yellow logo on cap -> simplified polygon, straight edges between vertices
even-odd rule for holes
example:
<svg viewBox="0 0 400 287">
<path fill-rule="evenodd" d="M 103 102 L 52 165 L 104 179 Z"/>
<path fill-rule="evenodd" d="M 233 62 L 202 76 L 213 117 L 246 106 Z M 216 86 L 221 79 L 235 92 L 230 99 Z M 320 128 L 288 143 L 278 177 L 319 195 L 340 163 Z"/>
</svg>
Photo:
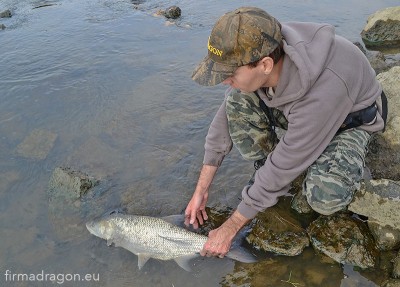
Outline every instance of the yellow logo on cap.
<svg viewBox="0 0 400 287">
<path fill-rule="evenodd" d="M 214 47 L 210 44 L 210 38 L 209 36 L 208 43 L 208 50 L 214 54 L 218 56 L 222 57 L 223 51 L 220 50 Z"/>
</svg>

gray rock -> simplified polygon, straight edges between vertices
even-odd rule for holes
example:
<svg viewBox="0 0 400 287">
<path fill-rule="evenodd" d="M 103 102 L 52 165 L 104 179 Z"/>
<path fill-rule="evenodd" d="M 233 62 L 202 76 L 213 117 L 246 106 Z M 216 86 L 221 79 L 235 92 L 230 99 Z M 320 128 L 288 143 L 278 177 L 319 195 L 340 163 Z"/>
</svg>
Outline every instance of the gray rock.
<svg viewBox="0 0 400 287">
<path fill-rule="evenodd" d="M 400 66 L 392 67 L 388 72 L 380 73 L 377 77 L 383 88 L 388 99 L 388 116 L 386 129 L 384 133 L 377 133 L 373 135 L 368 153 L 366 159 L 367 164 L 371 170 L 372 176 L 375 179 L 383 178 L 400 181 L 400 175 L 400 116 L 398 112 L 400 109 Z"/>
<path fill-rule="evenodd" d="M 367 47 L 386 46 L 397 46 L 400 42 L 400 6 L 396 7 L 391 7 L 380 10 L 375 13 L 368 18 L 367 23 L 363 30 L 361 34 L 362 39 Z"/>
<path fill-rule="evenodd" d="M 70 168 L 61 168 L 57 167 L 54 171 L 50 180 L 47 193 L 49 205 L 48 204 L 49 219 L 52 224 L 55 233 L 59 240 L 77 240 L 82 233 L 86 232 L 83 220 L 85 213 L 90 213 L 91 210 L 96 209 L 92 205 L 80 200 L 81 196 L 87 192 L 91 188 L 97 185 L 98 181 L 91 177 L 81 172 L 71 170 Z"/>
<path fill-rule="evenodd" d="M 364 269 L 374 267 L 376 263 L 378 254 L 373 237 L 364 223 L 346 214 L 339 213 L 329 216 L 321 216 L 311 224 L 307 229 L 311 243 L 315 249 L 330 257 L 339 263 L 357 266 Z"/>
<path fill-rule="evenodd" d="M 360 215 L 367 216 L 369 221 L 377 223 L 382 226 L 388 225 L 396 229 L 400 230 L 400 214 L 399 210 L 400 202 L 400 183 L 398 182 L 385 179 L 379 180 L 362 181 L 360 189 L 355 195 L 352 201 L 348 207 L 349 210 Z"/>
<path fill-rule="evenodd" d="M 72 170 L 71 168 L 57 167 L 54 171 L 51 178 L 49 182 L 49 192 L 59 192 L 68 193 L 70 198 L 79 198 L 87 192 L 91 188 L 95 186 L 99 181 L 81 172 Z"/>
<path fill-rule="evenodd" d="M 169 19 L 176 19 L 180 17 L 181 15 L 181 9 L 177 6 L 172 6 L 164 10 L 158 10 L 156 14 L 164 16 Z"/>
<path fill-rule="evenodd" d="M 2 12 L 0 12 L 0 18 L 11 18 L 12 16 L 12 14 L 10 10 L 6 10 Z"/>
<path fill-rule="evenodd" d="M 375 240 L 377 245 L 380 250 L 394 250 L 400 247 L 400 230 L 394 228 L 389 226 L 383 226 L 378 223 L 377 223 L 370 220 L 368 222 L 368 226 Z"/>
<path fill-rule="evenodd" d="M 6 27 L 4 24 L 0 24 L 0 30 L 4 30 Z"/>
</svg>

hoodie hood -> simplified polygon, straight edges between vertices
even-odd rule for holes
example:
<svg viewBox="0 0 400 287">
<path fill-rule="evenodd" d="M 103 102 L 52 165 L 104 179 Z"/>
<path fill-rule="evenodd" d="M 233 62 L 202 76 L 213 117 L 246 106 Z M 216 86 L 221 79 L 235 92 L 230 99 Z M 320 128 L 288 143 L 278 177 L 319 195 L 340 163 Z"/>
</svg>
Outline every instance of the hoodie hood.
<svg viewBox="0 0 400 287">
<path fill-rule="evenodd" d="M 311 88 L 329 62 L 335 45 L 335 31 L 333 26 L 326 24 L 290 22 L 282 24 L 282 34 L 284 38 L 284 44 L 283 48 L 285 52 L 284 60 L 280 79 L 276 88 L 275 95 L 272 99 L 268 101 L 268 105 L 272 107 L 277 107 L 299 99 Z"/>
</svg>

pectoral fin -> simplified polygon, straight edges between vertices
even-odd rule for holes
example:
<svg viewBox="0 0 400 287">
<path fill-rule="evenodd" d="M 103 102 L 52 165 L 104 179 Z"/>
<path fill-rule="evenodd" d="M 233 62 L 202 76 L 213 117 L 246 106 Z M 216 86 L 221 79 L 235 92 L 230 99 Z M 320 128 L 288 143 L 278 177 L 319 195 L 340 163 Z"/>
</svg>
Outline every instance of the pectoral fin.
<svg viewBox="0 0 400 287">
<path fill-rule="evenodd" d="M 150 256 L 149 254 L 139 253 L 138 256 L 138 266 L 139 270 L 143 267 L 148 260 L 149 260 Z"/>
<path fill-rule="evenodd" d="M 189 272 L 193 271 L 192 270 L 189 263 L 190 260 L 199 256 L 200 255 L 195 254 L 191 254 L 191 255 L 182 256 L 174 259 L 179 266 L 185 270 Z"/>
</svg>

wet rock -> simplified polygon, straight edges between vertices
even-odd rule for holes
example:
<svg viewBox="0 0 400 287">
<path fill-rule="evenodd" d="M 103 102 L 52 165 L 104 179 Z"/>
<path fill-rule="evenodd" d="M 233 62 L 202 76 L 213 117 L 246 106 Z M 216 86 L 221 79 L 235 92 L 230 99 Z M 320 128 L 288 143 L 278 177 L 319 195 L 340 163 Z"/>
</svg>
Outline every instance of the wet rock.
<svg viewBox="0 0 400 287">
<path fill-rule="evenodd" d="M 375 13 L 368 18 L 367 23 L 363 30 L 361 34 L 362 39 L 367 47 L 391 46 L 395 46 L 400 44 L 400 6 L 396 7 L 391 7 L 380 10 Z"/>
<path fill-rule="evenodd" d="M 6 29 L 6 26 L 4 24 L 0 24 L 0 30 L 2 30 Z"/>
<path fill-rule="evenodd" d="M 290 209 L 281 204 L 269 208 L 265 211 L 258 214 L 252 223 L 252 229 L 246 240 L 257 249 L 282 255 L 291 256 L 299 255 L 303 251 L 305 247 L 309 246 L 309 240 L 305 231 L 298 220 L 290 213 Z"/>
<path fill-rule="evenodd" d="M 364 216 L 367 216 L 369 221 L 377 223 L 383 226 L 387 225 L 399 230 L 400 230 L 400 215 L 399 211 L 400 201 L 400 183 L 398 182 L 385 179 L 379 180 L 362 181 L 360 189 L 355 195 L 348 208 L 351 211 Z"/>
<path fill-rule="evenodd" d="M 393 275 L 392 273 L 393 278 L 400 278 L 400 249 L 397 256 L 393 261 Z"/>
<path fill-rule="evenodd" d="M 45 159 L 52 148 L 57 137 L 57 135 L 47 130 L 35 129 L 30 135 L 25 138 L 23 142 L 19 144 L 16 151 L 20 155 L 27 158 L 35 159 L 40 160 Z"/>
<path fill-rule="evenodd" d="M 181 9 L 177 6 L 172 6 L 164 10 L 160 10 L 155 14 L 161 15 L 169 19 L 176 19 L 180 17 L 181 15 Z"/>
<path fill-rule="evenodd" d="M 368 220 L 368 226 L 374 238 L 377 245 L 380 250 L 392 250 L 396 249 L 400 247 L 400 230 L 394 228 L 389 226 L 383 226 L 378 223 L 371 221 L 373 220 Z"/>
<path fill-rule="evenodd" d="M 300 214 L 309 214 L 314 212 L 310 205 L 308 203 L 305 195 L 302 194 L 302 192 L 298 192 L 293 198 L 291 205 L 292 208 Z"/>
<path fill-rule="evenodd" d="M 72 170 L 71 168 L 57 167 L 54 171 L 52 176 L 49 182 L 49 192 L 61 191 L 69 194 L 68 197 L 77 199 L 83 195 L 91 188 L 98 184 L 98 180 L 95 179 L 81 172 Z"/>
<path fill-rule="evenodd" d="M 6 10 L 1 12 L 0 13 L 0 18 L 11 18 L 12 16 L 12 14 L 10 10 Z"/>
<path fill-rule="evenodd" d="M 308 227 L 307 230 L 312 244 L 315 249 L 330 257 L 339 263 L 357 266 L 364 269 L 374 267 L 377 260 L 378 252 L 376 248 L 374 240 L 368 229 L 364 223 L 357 219 L 353 218 L 348 215 L 343 213 L 340 213 L 329 216 L 321 216 Z"/>
<path fill-rule="evenodd" d="M 88 204 L 80 199 L 85 193 L 90 189 L 97 185 L 98 181 L 91 177 L 81 172 L 72 170 L 69 168 L 61 168 L 57 167 L 54 171 L 50 180 L 47 193 L 49 205 L 48 206 L 49 218 L 51 222 L 58 239 L 63 240 L 69 240 L 74 239 L 84 232 L 86 228 L 83 222 L 84 214 L 86 212 L 85 207 L 88 208 Z"/>
</svg>

